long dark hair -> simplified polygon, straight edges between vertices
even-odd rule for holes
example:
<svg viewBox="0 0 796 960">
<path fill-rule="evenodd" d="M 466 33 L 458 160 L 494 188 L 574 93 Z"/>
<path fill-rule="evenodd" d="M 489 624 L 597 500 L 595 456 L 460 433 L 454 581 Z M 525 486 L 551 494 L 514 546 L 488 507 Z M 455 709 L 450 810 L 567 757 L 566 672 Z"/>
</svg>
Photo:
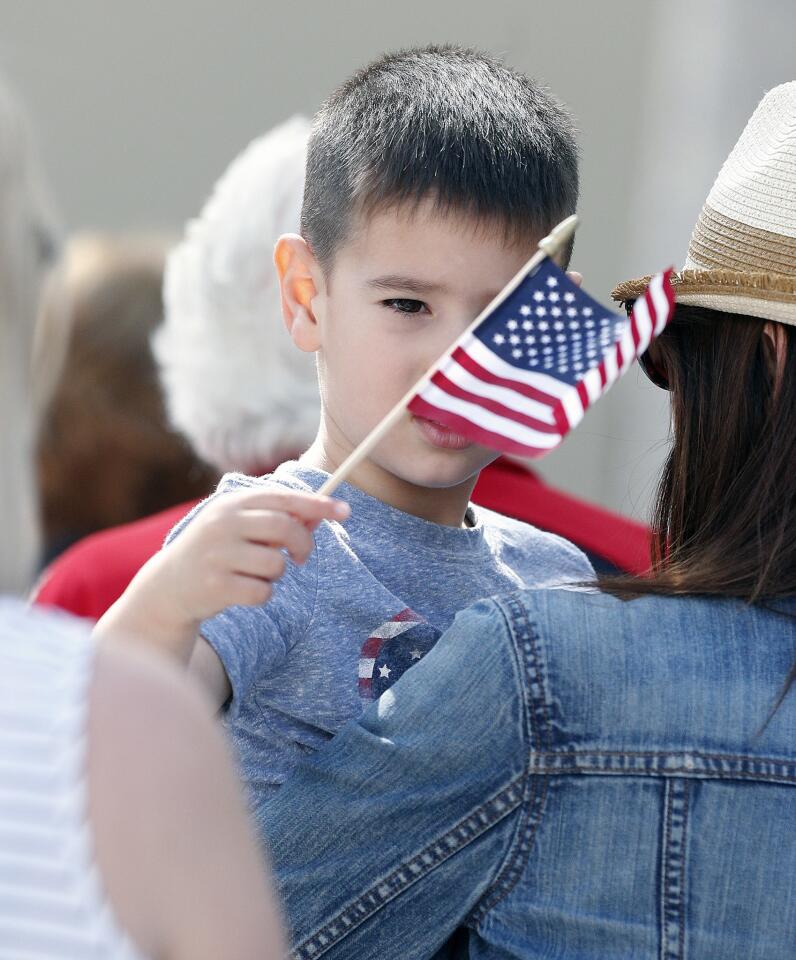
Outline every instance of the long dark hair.
<svg viewBox="0 0 796 960">
<path fill-rule="evenodd" d="M 672 406 L 672 445 L 658 488 L 654 512 L 651 574 L 645 579 L 607 578 L 600 583 L 607 592 L 624 597 L 653 594 L 733 597 L 779 610 L 778 600 L 796 596 L 796 327 L 783 325 L 786 337 L 786 357 L 778 370 L 762 319 L 678 304 L 672 322 L 654 346 L 654 358 L 669 380 Z M 783 695 L 796 678 L 796 663 L 788 676 Z"/>
</svg>

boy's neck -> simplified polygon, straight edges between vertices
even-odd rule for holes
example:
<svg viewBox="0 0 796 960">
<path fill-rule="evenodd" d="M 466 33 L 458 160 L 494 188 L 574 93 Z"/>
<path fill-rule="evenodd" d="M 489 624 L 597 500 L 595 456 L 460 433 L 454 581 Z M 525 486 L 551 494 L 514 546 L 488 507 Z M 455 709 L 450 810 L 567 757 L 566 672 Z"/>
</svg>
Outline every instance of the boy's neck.
<svg viewBox="0 0 796 960">
<path fill-rule="evenodd" d="M 456 527 L 465 526 L 465 516 L 473 489 L 478 478 L 477 474 L 454 487 L 442 488 L 422 487 L 404 480 L 384 469 L 369 459 L 365 459 L 346 477 L 346 481 L 366 493 L 397 509 L 433 523 Z M 336 455 L 328 449 L 322 438 L 318 437 L 312 445 L 300 458 L 301 465 L 333 473 L 345 458 L 342 454 Z"/>
</svg>

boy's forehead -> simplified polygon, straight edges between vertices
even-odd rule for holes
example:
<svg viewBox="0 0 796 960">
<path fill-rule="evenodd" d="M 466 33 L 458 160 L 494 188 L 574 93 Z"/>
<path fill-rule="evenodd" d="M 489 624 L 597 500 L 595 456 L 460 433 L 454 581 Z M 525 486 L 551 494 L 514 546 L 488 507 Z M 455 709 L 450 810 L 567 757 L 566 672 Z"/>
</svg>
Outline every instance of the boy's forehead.
<svg viewBox="0 0 796 960">
<path fill-rule="evenodd" d="M 511 265 L 516 264 L 508 279 L 532 256 L 542 235 L 519 241 L 508 239 L 504 224 L 479 218 L 459 210 L 442 210 L 430 199 L 417 204 L 394 204 L 356 215 L 347 239 L 341 246 L 335 259 L 339 266 L 355 270 L 364 280 L 369 280 L 374 272 L 386 275 L 415 275 L 440 278 L 465 273 L 483 280 L 498 274 L 504 274 Z"/>
</svg>

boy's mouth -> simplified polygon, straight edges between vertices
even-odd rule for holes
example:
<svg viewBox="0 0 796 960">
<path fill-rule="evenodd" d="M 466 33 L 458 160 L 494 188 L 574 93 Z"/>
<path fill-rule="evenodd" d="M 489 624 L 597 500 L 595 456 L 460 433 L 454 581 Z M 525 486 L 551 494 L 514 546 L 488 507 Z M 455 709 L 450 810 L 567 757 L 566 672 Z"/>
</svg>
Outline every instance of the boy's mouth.
<svg viewBox="0 0 796 960">
<path fill-rule="evenodd" d="M 470 440 L 441 423 L 424 417 L 413 415 L 412 419 L 417 425 L 426 440 L 432 445 L 439 448 L 458 450 L 474 445 Z"/>
</svg>

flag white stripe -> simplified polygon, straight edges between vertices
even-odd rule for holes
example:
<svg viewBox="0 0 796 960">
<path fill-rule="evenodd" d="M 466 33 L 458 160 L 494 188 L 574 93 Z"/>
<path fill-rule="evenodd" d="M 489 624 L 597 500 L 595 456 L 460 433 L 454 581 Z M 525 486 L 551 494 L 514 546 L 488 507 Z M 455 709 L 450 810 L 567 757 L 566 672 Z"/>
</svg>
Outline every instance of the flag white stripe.
<svg viewBox="0 0 796 960">
<path fill-rule="evenodd" d="M 604 361 L 606 373 L 606 380 L 608 384 L 612 382 L 619 376 L 619 367 L 615 345 L 612 345 L 612 348 L 605 354 Z"/>
<path fill-rule="evenodd" d="M 598 367 L 592 367 L 585 375 L 582 381 L 585 387 L 590 403 L 594 403 L 600 396 L 602 391 L 602 382 Z M 573 427 L 576 424 L 571 422 Z"/>
<path fill-rule="evenodd" d="M 643 352 L 649 344 L 653 333 L 653 317 L 650 313 L 648 306 L 644 298 L 640 298 L 634 308 L 633 313 L 640 339 L 639 346 L 639 352 Z"/>
<path fill-rule="evenodd" d="M 538 371 L 522 370 L 504 361 L 487 347 L 477 338 L 471 334 L 462 344 L 462 348 L 479 364 L 491 373 L 504 378 L 513 380 L 532 387 L 545 393 L 561 399 L 572 390 L 570 386 L 548 375 Z"/>
<path fill-rule="evenodd" d="M 655 323 L 654 332 L 656 336 L 664 329 L 669 313 L 669 304 L 663 286 L 663 274 L 656 274 L 651 281 L 649 285 L 650 294 L 652 299 L 655 313 Z"/>
<path fill-rule="evenodd" d="M 391 621 L 386 622 L 371 632 L 370 638 L 383 639 L 390 639 L 399 636 L 416 625 L 418 621 L 407 620 L 403 621 Z"/>
<path fill-rule="evenodd" d="M 517 393 L 513 389 L 488 383 L 475 376 L 450 357 L 442 371 L 451 381 L 471 393 L 494 400 L 511 409 L 516 409 L 521 401 L 523 413 L 551 425 L 555 425 L 555 419 L 549 405 L 524 396 L 519 401 Z"/>
<path fill-rule="evenodd" d="M 362 679 L 368 679 L 372 678 L 375 662 L 375 658 L 364 658 L 359 660 L 358 673 L 358 677 Z"/>
<path fill-rule="evenodd" d="M 614 382 L 621 374 L 625 372 L 636 356 L 636 349 L 631 324 L 629 319 L 619 341 L 618 341 L 622 359 L 621 365 L 613 377 L 608 378 L 606 387 Z M 614 348 L 614 355 L 616 351 Z"/>
<path fill-rule="evenodd" d="M 429 383 L 420 393 L 421 398 L 434 407 L 453 413 L 464 418 L 485 430 L 495 433 L 534 448 L 552 449 L 559 444 L 561 438 L 558 434 L 542 433 L 508 418 L 502 417 L 489 411 L 475 403 L 465 401 L 446 393 L 433 383 Z"/>
</svg>

